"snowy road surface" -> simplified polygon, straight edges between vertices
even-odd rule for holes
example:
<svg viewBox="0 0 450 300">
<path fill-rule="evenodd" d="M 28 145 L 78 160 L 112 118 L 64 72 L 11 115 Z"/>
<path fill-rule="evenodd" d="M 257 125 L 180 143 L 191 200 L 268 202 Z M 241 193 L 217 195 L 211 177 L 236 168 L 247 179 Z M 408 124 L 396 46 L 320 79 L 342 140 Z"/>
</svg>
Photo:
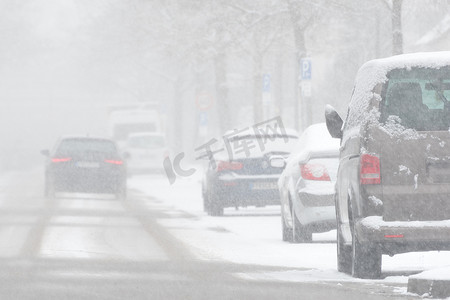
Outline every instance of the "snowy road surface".
<svg viewBox="0 0 450 300">
<path fill-rule="evenodd" d="M 48 200 L 43 197 L 43 170 L 27 172 L 3 174 L 0 178 L 0 299 L 250 299 L 330 299 L 330 295 L 335 299 L 411 299 L 417 296 L 406 294 L 407 276 L 418 271 L 436 267 L 450 261 L 450 253 L 414 253 L 392 258 L 384 257 L 383 275 L 387 278 L 380 280 L 357 280 L 336 271 L 334 232 L 315 235 L 312 244 L 289 244 L 281 241 L 279 207 L 227 209 L 224 217 L 208 217 L 202 211 L 199 179 L 195 177 L 179 180 L 171 187 L 163 176 L 137 176 L 129 180 L 129 198 L 125 201 L 119 201 L 108 195 L 76 194 L 58 194 L 56 199 Z"/>
</svg>

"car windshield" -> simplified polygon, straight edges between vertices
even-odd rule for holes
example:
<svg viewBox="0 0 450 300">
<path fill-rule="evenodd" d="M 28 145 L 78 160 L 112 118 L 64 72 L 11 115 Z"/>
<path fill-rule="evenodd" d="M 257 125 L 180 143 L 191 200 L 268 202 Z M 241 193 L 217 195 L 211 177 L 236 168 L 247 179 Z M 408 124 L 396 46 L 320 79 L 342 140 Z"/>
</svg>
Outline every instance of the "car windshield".
<svg viewBox="0 0 450 300">
<path fill-rule="evenodd" d="M 164 137 L 162 136 L 155 136 L 148 135 L 144 136 L 134 136 L 129 138 L 128 145 L 133 148 L 152 149 L 160 148 L 164 147 L 165 143 Z"/>
<path fill-rule="evenodd" d="M 450 126 L 450 119 L 449 112 L 450 106 L 449 102 L 450 96 L 450 68 L 444 67 L 439 69 L 427 68 L 398 69 L 390 72 L 388 76 L 389 80 L 385 86 L 384 91 L 381 112 L 382 123 L 394 119 L 390 116 L 395 116 L 399 117 L 399 122 L 405 127 L 422 131 L 427 130 L 448 130 Z"/>
<path fill-rule="evenodd" d="M 116 145 L 112 142 L 107 140 L 95 139 L 65 139 L 60 143 L 56 152 L 57 155 L 65 154 L 80 153 L 92 152 L 103 153 L 113 153 L 117 152 Z"/>
</svg>

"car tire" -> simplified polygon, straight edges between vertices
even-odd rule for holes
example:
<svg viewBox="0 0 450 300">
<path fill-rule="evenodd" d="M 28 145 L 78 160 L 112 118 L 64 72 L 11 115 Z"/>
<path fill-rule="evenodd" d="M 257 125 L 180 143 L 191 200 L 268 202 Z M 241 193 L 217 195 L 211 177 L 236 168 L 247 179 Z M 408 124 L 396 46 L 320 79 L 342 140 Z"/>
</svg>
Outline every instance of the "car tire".
<svg viewBox="0 0 450 300">
<path fill-rule="evenodd" d="M 368 279 L 375 279 L 380 278 L 381 274 L 382 257 L 381 250 L 377 247 L 371 243 L 361 243 L 358 238 L 357 234 L 353 230 L 352 239 L 352 276 L 357 278 Z"/>
<path fill-rule="evenodd" d="M 312 240 L 312 233 L 307 227 L 302 225 L 298 220 L 295 213 L 295 210 L 292 205 L 291 212 L 292 210 L 292 222 L 293 226 L 292 231 L 292 243 L 302 243 L 311 242 Z"/>
<path fill-rule="evenodd" d="M 45 182 L 44 196 L 49 199 L 54 199 L 56 194 L 55 190 L 54 185 L 51 181 L 51 180 L 47 178 Z"/>
<path fill-rule="evenodd" d="M 208 198 L 209 202 L 209 214 L 212 216 L 222 216 L 224 211 L 224 210 L 221 198 L 219 195 L 214 194 L 210 193 Z"/>
<path fill-rule="evenodd" d="M 336 216 L 337 230 L 337 269 L 339 270 L 337 271 L 352 275 L 352 249 L 351 245 L 345 245 L 343 239 L 341 227 L 342 221 L 340 217 L 340 209 L 338 203 L 337 198 L 335 198 Z M 349 216 L 352 217 L 352 214 L 349 208 Z M 350 209 L 350 202 L 348 201 Z"/>
<path fill-rule="evenodd" d="M 292 242 L 293 233 L 292 232 L 292 228 L 289 228 L 286 224 L 285 218 L 283 212 L 281 212 L 281 221 L 282 235 L 282 239 L 283 241 Z"/>
<path fill-rule="evenodd" d="M 204 191 L 202 194 L 203 202 L 203 210 L 208 214 L 210 214 L 210 203 L 208 195 L 208 191 Z"/>
<path fill-rule="evenodd" d="M 122 183 L 120 187 L 118 189 L 115 194 L 117 200 L 125 200 L 127 196 L 127 191 L 126 184 Z"/>
<path fill-rule="evenodd" d="M 338 220 L 337 227 L 337 268 L 339 272 L 350 274 L 352 273 L 352 250 L 351 246 L 346 246 L 344 243 L 340 227 L 340 223 Z"/>
</svg>

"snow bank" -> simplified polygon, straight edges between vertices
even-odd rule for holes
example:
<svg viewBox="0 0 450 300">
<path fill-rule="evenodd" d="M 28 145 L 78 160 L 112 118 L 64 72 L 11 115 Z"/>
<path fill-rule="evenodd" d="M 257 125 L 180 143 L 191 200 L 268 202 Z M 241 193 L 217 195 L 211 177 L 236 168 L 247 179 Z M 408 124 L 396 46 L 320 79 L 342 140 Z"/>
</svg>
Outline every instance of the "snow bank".
<svg viewBox="0 0 450 300">
<path fill-rule="evenodd" d="M 410 278 L 420 279 L 431 280 L 446 280 L 450 281 L 450 265 L 440 268 L 438 268 L 422 272 L 418 274 L 410 276 Z"/>
</svg>

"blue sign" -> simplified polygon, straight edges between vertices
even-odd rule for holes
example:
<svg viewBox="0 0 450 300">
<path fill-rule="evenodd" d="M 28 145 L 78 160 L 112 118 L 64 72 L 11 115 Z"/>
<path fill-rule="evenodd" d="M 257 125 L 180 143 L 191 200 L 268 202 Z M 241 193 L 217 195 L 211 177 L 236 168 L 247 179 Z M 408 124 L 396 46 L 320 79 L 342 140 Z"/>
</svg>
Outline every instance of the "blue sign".
<svg viewBox="0 0 450 300">
<path fill-rule="evenodd" d="M 310 58 L 305 58 L 301 59 L 301 79 L 304 80 L 311 80 L 312 75 L 311 74 L 312 65 L 311 60 Z"/>
<path fill-rule="evenodd" d="M 270 74 L 264 74 L 263 77 L 263 92 L 270 92 Z"/>
<path fill-rule="evenodd" d="M 208 116 L 207 112 L 200 112 L 199 117 L 199 125 L 202 126 L 206 126 L 208 123 Z"/>
</svg>

